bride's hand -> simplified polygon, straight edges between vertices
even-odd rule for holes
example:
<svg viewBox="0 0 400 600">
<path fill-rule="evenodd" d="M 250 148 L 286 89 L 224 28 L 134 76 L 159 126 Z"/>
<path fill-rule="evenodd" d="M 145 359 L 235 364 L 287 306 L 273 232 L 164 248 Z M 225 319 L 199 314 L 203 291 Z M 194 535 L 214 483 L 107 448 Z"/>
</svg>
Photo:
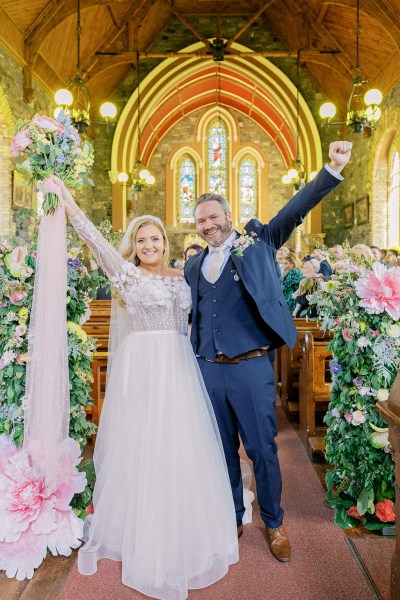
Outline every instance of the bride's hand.
<svg viewBox="0 0 400 600">
<path fill-rule="evenodd" d="M 68 215 L 71 217 L 75 216 L 79 210 L 79 207 L 75 201 L 71 193 L 63 181 L 55 175 L 53 173 L 48 180 L 51 181 L 54 186 L 57 186 L 58 189 L 64 202 L 65 209 Z"/>
</svg>

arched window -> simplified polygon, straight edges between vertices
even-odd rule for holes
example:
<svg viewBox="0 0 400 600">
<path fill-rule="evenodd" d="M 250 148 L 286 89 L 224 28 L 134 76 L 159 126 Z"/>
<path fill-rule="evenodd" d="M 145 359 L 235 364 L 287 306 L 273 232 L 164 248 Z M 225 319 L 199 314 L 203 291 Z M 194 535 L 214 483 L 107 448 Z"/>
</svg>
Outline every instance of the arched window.
<svg viewBox="0 0 400 600">
<path fill-rule="evenodd" d="M 178 223 L 194 223 L 193 212 L 193 208 L 196 197 L 196 168 L 194 162 L 189 155 L 184 155 L 180 161 L 177 172 L 178 180 L 177 184 L 178 196 Z"/>
<path fill-rule="evenodd" d="M 258 199 L 258 170 L 256 161 L 251 155 L 245 155 L 240 162 L 238 171 L 239 207 L 239 220 L 241 223 L 257 217 Z"/>
<path fill-rule="evenodd" d="M 391 157 L 389 176 L 388 195 L 388 243 L 389 247 L 398 245 L 400 233 L 399 229 L 400 221 L 400 160 L 398 151 L 394 151 Z"/>
<path fill-rule="evenodd" d="M 217 117 L 211 121 L 208 129 L 207 142 L 207 186 L 209 191 L 225 197 L 227 193 L 228 180 L 227 171 L 227 133 L 225 125 L 221 119 Z"/>
</svg>

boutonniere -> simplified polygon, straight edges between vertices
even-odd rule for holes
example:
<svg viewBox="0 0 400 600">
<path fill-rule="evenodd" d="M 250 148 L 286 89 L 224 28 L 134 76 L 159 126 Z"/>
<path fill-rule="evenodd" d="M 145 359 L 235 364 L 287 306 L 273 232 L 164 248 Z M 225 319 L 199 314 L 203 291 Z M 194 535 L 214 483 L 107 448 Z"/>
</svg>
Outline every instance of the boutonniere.
<svg viewBox="0 0 400 600">
<path fill-rule="evenodd" d="M 241 236 L 234 240 L 232 244 L 233 249 L 233 253 L 240 258 L 242 258 L 245 249 L 254 244 L 258 241 L 257 234 L 253 231 L 248 234 L 244 231 Z"/>
</svg>

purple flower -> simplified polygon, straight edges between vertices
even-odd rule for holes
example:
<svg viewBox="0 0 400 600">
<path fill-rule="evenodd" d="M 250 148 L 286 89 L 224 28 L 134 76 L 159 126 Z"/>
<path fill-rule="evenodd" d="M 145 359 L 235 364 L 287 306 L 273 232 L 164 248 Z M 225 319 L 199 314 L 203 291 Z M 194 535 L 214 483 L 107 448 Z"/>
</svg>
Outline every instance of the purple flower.
<svg viewBox="0 0 400 600">
<path fill-rule="evenodd" d="M 334 408 L 331 412 L 332 416 L 337 418 L 340 417 L 340 414 L 337 408 Z"/>
<path fill-rule="evenodd" d="M 362 386 L 362 382 L 361 378 L 357 377 L 353 380 L 353 384 L 357 387 L 361 387 Z"/>
<path fill-rule="evenodd" d="M 81 261 L 77 258 L 73 259 L 69 258 L 67 262 L 68 266 L 69 267 L 76 270 L 80 268 L 81 264 Z"/>
</svg>

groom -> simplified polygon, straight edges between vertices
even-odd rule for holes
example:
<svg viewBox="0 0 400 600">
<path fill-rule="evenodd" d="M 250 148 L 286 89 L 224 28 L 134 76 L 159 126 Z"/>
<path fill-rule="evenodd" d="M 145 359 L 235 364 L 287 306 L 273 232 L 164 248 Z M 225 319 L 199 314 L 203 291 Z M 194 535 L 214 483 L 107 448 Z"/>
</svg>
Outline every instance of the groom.
<svg viewBox="0 0 400 600">
<path fill-rule="evenodd" d="M 343 141 L 330 143 L 329 154 L 331 163 L 320 170 L 316 178 L 295 195 L 268 224 L 263 225 L 255 219 L 250 220 L 241 237 L 232 227 L 231 209 L 225 198 L 213 193 L 202 194 L 196 201 L 194 215 L 198 233 L 209 245 L 203 252 L 192 257 L 186 265 L 185 276 L 191 288 L 193 305 L 191 341 L 215 412 L 225 452 L 237 517 L 238 537 L 242 534 L 242 518 L 244 513 L 242 481 L 238 451 L 240 435 L 248 457 L 253 461 L 261 517 L 265 523 L 269 546 L 274 558 L 287 563 L 291 554 L 289 540 L 282 525 L 283 513 L 281 506 L 281 476 L 275 440 L 277 433 L 274 373 L 267 355 L 268 351 L 285 344 L 293 348 L 297 333 L 282 293 L 275 266 L 276 251 L 285 243 L 310 210 L 344 179 L 339 174 L 350 159 L 352 143 Z"/>
</svg>

